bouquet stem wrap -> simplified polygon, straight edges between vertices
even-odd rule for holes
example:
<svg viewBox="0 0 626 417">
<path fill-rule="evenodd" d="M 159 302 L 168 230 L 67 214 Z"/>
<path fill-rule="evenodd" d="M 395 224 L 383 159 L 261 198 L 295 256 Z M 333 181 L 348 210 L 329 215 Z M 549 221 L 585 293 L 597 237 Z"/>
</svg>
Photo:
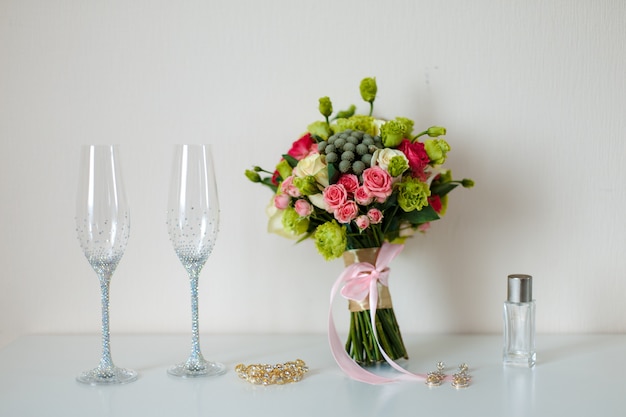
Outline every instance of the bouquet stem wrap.
<svg viewBox="0 0 626 417">
<path fill-rule="evenodd" d="M 335 282 L 331 291 L 329 318 L 329 330 L 328 334 L 331 351 L 338 365 L 347 375 L 356 380 L 372 384 L 383 384 L 403 380 L 422 381 L 426 380 L 427 375 L 410 373 L 395 362 L 391 355 L 397 356 L 393 349 L 399 349 L 403 353 L 398 357 L 407 357 L 406 352 L 389 299 L 389 307 L 378 307 L 386 303 L 383 290 L 383 296 L 379 297 L 379 287 L 388 288 L 389 271 L 388 264 L 403 249 L 403 245 L 384 243 L 380 249 L 373 247 L 370 256 L 374 256 L 375 262 L 358 261 L 349 265 Z M 352 347 L 349 354 L 341 343 L 335 327 L 332 312 L 332 304 L 341 284 L 341 295 L 356 303 L 363 303 L 366 297 L 370 310 L 352 311 L 352 320 L 349 339 Z M 401 373 L 397 378 L 390 378 L 379 376 L 365 369 L 356 362 L 361 362 L 355 357 L 354 350 L 372 352 L 375 359 L 377 352 L 393 368 Z M 362 347 L 354 346 L 355 342 L 360 343 Z"/>
</svg>

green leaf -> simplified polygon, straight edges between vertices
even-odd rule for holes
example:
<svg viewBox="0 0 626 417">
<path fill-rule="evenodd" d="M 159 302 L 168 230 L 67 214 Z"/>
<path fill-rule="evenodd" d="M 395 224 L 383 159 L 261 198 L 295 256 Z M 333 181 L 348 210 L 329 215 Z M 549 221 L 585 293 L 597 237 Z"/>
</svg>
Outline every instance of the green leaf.
<svg viewBox="0 0 626 417">
<path fill-rule="evenodd" d="M 291 156 L 287 154 L 285 154 L 281 156 L 287 161 L 291 168 L 293 168 L 297 166 L 298 162 L 298 160 Z"/>
<path fill-rule="evenodd" d="M 389 241 L 393 241 L 399 237 L 399 233 L 400 219 L 398 216 L 395 216 L 391 218 L 387 227 L 386 236 Z"/>
<path fill-rule="evenodd" d="M 333 164 L 328 164 L 327 168 L 328 170 L 328 174 L 329 182 L 330 184 L 334 184 L 339 176 L 340 172 L 340 171 L 337 170 Z"/>
<path fill-rule="evenodd" d="M 436 220 L 440 218 L 434 209 L 430 206 L 422 207 L 422 210 L 414 210 L 403 214 L 402 218 L 407 221 L 414 225 L 417 225 L 425 223 Z"/>
<path fill-rule="evenodd" d="M 434 194 L 438 195 L 441 197 L 445 196 L 447 194 L 459 185 L 458 183 L 446 182 L 444 183 L 433 183 L 431 186 L 431 193 Z"/>
<path fill-rule="evenodd" d="M 394 192 L 382 205 L 380 209 L 384 212 L 388 209 L 395 207 L 397 204 L 397 193 Z"/>
<path fill-rule="evenodd" d="M 269 177 L 265 178 L 263 178 L 261 182 L 263 184 L 270 188 L 274 193 L 277 191 L 277 186 L 272 183 L 272 179 Z"/>
</svg>

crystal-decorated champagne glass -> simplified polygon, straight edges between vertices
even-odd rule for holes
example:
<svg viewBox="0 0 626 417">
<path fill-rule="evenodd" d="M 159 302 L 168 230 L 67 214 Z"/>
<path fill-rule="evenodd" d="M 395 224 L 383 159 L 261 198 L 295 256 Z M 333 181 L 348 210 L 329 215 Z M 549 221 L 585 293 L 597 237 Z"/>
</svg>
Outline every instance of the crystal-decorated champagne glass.
<svg viewBox="0 0 626 417">
<path fill-rule="evenodd" d="M 132 370 L 116 367 L 111 358 L 109 335 L 109 290 L 111 278 L 125 250 L 128 241 L 130 224 L 128 203 L 126 199 L 118 157 L 118 147 L 114 145 L 91 145 L 82 147 L 81 154 L 76 210 L 76 229 L 79 242 L 85 256 L 99 278 L 101 291 L 102 317 L 102 355 L 99 366 L 76 377 L 79 382 L 92 385 L 109 384 L 121 384 L 131 382 L 137 379 L 137 373 Z"/>
<path fill-rule="evenodd" d="M 198 307 L 198 283 L 199 275 L 213 249 L 217 235 L 219 220 L 219 205 L 211 149 L 210 145 L 176 145 L 167 212 L 167 224 L 169 236 L 174 248 L 175 252 L 188 274 L 191 288 L 192 328 L 191 353 L 187 361 L 176 365 L 168 369 L 169 374 L 179 377 L 194 377 L 218 375 L 223 374 L 226 370 L 223 364 L 205 360 L 201 352 L 199 340 Z"/>
</svg>

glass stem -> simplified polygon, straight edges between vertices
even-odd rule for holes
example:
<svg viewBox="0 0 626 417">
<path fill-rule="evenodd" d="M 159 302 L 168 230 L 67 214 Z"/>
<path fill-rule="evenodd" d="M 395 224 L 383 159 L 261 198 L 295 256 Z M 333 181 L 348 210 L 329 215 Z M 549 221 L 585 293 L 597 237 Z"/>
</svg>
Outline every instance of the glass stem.
<svg viewBox="0 0 626 417">
<path fill-rule="evenodd" d="M 198 302 L 198 278 L 199 274 L 194 271 L 190 273 L 191 299 L 192 325 L 192 334 L 191 353 L 188 362 L 198 363 L 204 360 L 200 349 L 199 334 Z"/>
<path fill-rule="evenodd" d="M 104 275 L 99 277 L 100 279 L 101 294 L 102 314 L 102 357 L 100 363 L 100 369 L 109 369 L 113 367 L 113 363 L 111 358 L 110 345 L 109 318 L 109 291 L 111 275 Z"/>
</svg>

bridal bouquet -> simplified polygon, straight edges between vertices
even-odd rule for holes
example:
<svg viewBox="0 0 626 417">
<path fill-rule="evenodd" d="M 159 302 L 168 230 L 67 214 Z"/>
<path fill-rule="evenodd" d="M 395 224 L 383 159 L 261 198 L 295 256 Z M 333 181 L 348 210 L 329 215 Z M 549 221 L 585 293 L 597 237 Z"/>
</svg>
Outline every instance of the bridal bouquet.
<svg viewBox="0 0 626 417">
<path fill-rule="evenodd" d="M 361 98 L 369 105 L 369 114 L 355 114 L 356 106 L 334 113 L 332 101 L 327 97 L 319 98 L 319 110 L 324 119 L 313 122 L 278 161 L 274 169 L 268 170 L 256 166 L 245 173 L 250 180 L 271 188 L 273 195 L 267 210 L 269 220 L 268 231 L 299 241 L 312 238 L 320 254 L 327 260 L 335 259 L 349 252 L 370 248 L 379 249 L 386 243 L 401 243 L 417 231 L 425 232 L 433 221 L 440 219 L 446 212 L 449 193 L 459 185 L 468 188 L 474 186 L 470 179 L 454 180 L 449 170 L 442 167 L 451 148 L 445 139 L 446 129 L 440 126 L 433 126 L 415 133 L 413 121 L 405 117 L 384 120 L 372 116 L 378 87 L 374 78 L 364 78 L 360 85 Z M 359 300 L 352 300 L 365 307 L 353 312 L 350 334 L 346 349 L 357 362 L 365 364 L 379 361 L 380 356 L 378 344 L 371 336 L 376 333 L 370 324 L 369 307 Z M 393 358 L 407 357 L 389 300 L 388 306 L 379 307 L 376 313 L 380 323 L 377 333 L 384 349 Z M 344 256 L 347 264 L 354 262 L 354 255 L 349 260 Z"/>
</svg>

